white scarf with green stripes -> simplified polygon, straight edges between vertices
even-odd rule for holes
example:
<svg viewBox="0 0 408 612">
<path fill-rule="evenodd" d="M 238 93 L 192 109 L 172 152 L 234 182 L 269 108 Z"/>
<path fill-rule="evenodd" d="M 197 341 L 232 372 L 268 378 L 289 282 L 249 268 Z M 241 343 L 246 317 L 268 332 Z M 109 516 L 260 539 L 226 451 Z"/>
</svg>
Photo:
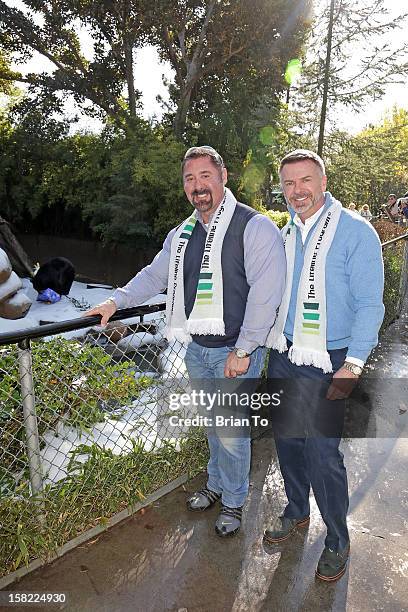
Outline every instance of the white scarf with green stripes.
<svg viewBox="0 0 408 612">
<path fill-rule="evenodd" d="M 221 262 L 221 256 L 223 241 L 236 206 L 236 200 L 230 190 L 225 187 L 225 195 L 209 224 L 201 265 L 196 295 L 192 312 L 187 321 L 185 313 L 184 290 L 184 258 L 187 245 L 198 219 L 197 210 L 182 223 L 175 233 L 172 240 L 169 268 L 169 276 L 166 306 L 166 337 L 170 341 L 175 339 L 186 343 L 191 341 L 191 334 L 204 335 L 225 335 L 225 329 L 223 314 L 223 278 Z"/>
<path fill-rule="evenodd" d="M 304 256 L 304 262 L 298 288 L 293 339 L 293 343 L 289 350 L 288 356 L 291 362 L 297 365 L 312 365 L 323 370 L 325 373 L 332 372 L 332 366 L 326 343 L 327 316 L 326 311 L 326 285 L 325 280 L 326 258 L 336 231 L 342 208 L 341 203 L 333 198 L 330 206 L 324 210 L 308 242 Z M 296 249 L 296 228 L 292 219 L 282 231 L 285 247 L 287 266 L 286 287 L 275 323 L 267 339 L 266 345 L 277 350 L 281 353 L 287 351 L 287 344 L 284 332 L 291 297 Z"/>
</svg>

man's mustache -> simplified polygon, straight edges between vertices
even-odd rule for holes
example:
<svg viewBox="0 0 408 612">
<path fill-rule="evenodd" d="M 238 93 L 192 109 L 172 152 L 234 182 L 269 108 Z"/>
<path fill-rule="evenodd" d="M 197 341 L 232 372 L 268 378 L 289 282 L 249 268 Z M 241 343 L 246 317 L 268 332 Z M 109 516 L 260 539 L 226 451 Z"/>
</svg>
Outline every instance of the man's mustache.
<svg viewBox="0 0 408 612">
<path fill-rule="evenodd" d="M 192 192 L 192 196 L 207 195 L 211 195 L 210 191 L 206 190 L 202 190 L 200 191 L 196 190 Z"/>
</svg>

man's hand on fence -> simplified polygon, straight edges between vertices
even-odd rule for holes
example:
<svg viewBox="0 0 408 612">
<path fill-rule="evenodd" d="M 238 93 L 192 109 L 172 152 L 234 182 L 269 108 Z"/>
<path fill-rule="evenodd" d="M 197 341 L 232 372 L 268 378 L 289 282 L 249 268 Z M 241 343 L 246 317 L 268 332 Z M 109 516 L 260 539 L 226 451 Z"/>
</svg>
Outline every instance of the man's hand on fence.
<svg viewBox="0 0 408 612">
<path fill-rule="evenodd" d="M 116 312 L 117 308 L 116 303 L 112 300 L 109 299 L 104 302 L 100 304 L 85 312 L 83 316 L 90 316 L 101 315 L 101 320 L 100 325 L 105 327 L 107 323 L 112 315 Z"/>
</svg>

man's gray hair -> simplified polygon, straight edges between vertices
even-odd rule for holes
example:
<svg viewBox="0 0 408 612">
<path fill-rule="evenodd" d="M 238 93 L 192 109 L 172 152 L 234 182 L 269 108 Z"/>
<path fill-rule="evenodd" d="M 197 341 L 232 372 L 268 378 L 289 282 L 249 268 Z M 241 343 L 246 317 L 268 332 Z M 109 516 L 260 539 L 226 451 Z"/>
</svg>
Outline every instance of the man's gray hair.
<svg viewBox="0 0 408 612">
<path fill-rule="evenodd" d="M 296 149 L 283 157 L 280 164 L 279 173 L 286 164 L 294 163 L 300 161 L 309 160 L 315 163 L 320 169 L 324 175 L 326 174 L 325 170 L 325 166 L 323 161 L 321 157 L 313 151 L 305 149 Z"/>
<path fill-rule="evenodd" d="M 185 165 L 188 160 L 207 156 L 210 157 L 213 163 L 222 170 L 225 166 L 222 158 L 218 152 L 210 146 L 204 145 L 202 146 L 197 146 L 189 148 L 185 154 L 182 164 L 182 173 L 184 170 Z"/>
</svg>

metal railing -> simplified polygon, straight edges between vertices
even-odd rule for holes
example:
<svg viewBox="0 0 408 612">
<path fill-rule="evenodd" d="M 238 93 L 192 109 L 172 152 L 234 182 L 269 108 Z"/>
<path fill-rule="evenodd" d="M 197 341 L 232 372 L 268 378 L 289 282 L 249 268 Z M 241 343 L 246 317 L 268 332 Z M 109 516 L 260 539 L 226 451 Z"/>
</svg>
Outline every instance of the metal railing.
<svg viewBox="0 0 408 612">
<path fill-rule="evenodd" d="M 408 231 L 407 233 L 392 239 L 381 244 L 382 248 L 395 244 L 403 240 L 407 240 L 408 238 Z"/>
<path fill-rule="evenodd" d="M 203 469 L 208 458 L 203 431 L 193 428 L 176 436 L 168 430 L 168 391 L 184 391 L 188 386 L 184 363 L 184 346 L 176 342 L 169 344 L 164 337 L 164 304 L 119 310 L 105 329 L 98 327 L 101 317 L 87 317 L 0 335 L 0 576 L 6 576 L 34 559 L 47 559 L 59 548 L 98 525 L 105 525 L 116 514 L 135 506 L 151 494 L 186 473 L 193 474 Z"/>
</svg>

